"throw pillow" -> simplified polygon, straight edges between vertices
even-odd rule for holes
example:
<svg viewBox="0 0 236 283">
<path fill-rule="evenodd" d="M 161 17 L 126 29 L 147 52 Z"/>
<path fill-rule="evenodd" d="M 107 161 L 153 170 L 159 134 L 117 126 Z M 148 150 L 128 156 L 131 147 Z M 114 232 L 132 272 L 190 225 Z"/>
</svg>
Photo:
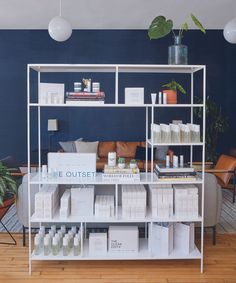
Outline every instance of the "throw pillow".
<svg viewBox="0 0 236 283">
<path fill-rule="evenodd" d="M 168 146 L 156 146 L 155 149 L 154 159 L 157 160 L 165 160 L 166 158 L 166 157 L 168 150 Z"/>
<path fill-rule="evenodd" d="M 135 159 L 140 160 L 146 160 L 146 147 L 137 146 L 136 150 Z M 151 161 L 151 148 L 148 148 L 148 161 Z M 154 149 L 154 158 L 155 156 L 155 147 Z"/>
<path fill-rule="evenodd" d="M 76 152 L 79 153 L 96 153 L 97 156 L 98 143 L 99 143 L 98 141 L 92 142 L 77 141 L 79 140 L 75 141 Z M 97 158 L 98 160 L 98 157 Z"/>
<path fill-rule="evenodd" d="M 64 152 L 76 152 L 75 141 L 63 141 L 59 142 L 60 145 Z M 77 141 L 82 141 L 82 138 L 78 138 L 80 139 L 77 139 Z"/>
</svg>

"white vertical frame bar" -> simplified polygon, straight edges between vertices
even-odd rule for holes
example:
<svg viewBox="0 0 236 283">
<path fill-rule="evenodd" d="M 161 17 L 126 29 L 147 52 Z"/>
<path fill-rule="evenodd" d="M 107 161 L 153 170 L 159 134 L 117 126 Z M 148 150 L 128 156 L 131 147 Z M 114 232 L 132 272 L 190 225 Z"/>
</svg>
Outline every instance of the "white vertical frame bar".
<svg viewBox="0 0 236 283">
<path fill-rule="evenodd" d="M 191 125 L 193 122 L 193 108 L 194 98 L 193 100 L 194 96 L 194 74 L 192 71 L 191 76 Z M 190 166 L 192 166 L 193 158 L 193 147 L 191 144 L 190 149 Z"/>
<path fill-rule="evenodd" d="M 148 172 L 148 141 L 147 143 L 148 139 L 148 107 L 146 107 L 146 149 L 145 156 L 146 160 L 145 165 L 145 171 L 147 175 Z"/>
<path fill-rule="evenodd" d="M 83 222 L 81 222 L 80 225 L 81 233 L 80 231 L 81 235 L 81 257 L 83 257 L 84 247 L 84 235 Z"/>
<path fill-rule="evenodd" d="M 203 132 L 202 136 L 203 136 L 202 156 L 202 200 L 201 207 L 202 205 L 201 214 L 202 218 L 201 229 L 201 273 L 203 273 L 204 253 L 204 207 L 205 183 L 205 140 L 206 120 L 205 105 L 206 101 L 206 66 L 204 66 L 203 69 Z"/>
<path fill-rule="evenodd" d="M 117 65 L 115 68 L 115 104 L 118 104 L 119 103 L 118 98 L 118 86 L 119 82 L 118 77 L 119 79 L 118 75 L 119 77 L 118 71 L 119 73 L 119 68 Z"/>
<path fill-rule="evenodd" d="M 118 184 L 116 184 L 115 187 L 115 218 L 118 219 Z"/>
<path fill-rule="evenodd" d="M 29 238 L 29 274 L 31 275 L 32 268 L 31 259 L 32 250 L 31 235 L 31 209 L 30 184 L 30 159 L 31 161 L 30 152 L 30 67 L 31 66 L 27 65 L 27 156 L 28 176 L 27 183 L 28 187 L 28 221 L 29 232 L 28 230 Z"/>
<path fill-rule="evenodd" d="M 38 169 L 40 173 L 41 171 L 40 172 L 41 168 L 41 108 L 42 107 L 38 106 L 38 161 L 39 165 L 38 163 L 39 168 Z M 38 105 L 39 103 L 40 86 L 41 78 L 41 74 L 39 70 L 38 72 Z"/>
<path fill-rule="evenodd" d="M 153 156 L 154 158 L 153 153 L 153 147 L 154 149 L 153 143 L 154 141 L 153 136 L 153 132 L 151 129 L 151 180 L 153 183 Z M 151 126 L 153 125 L 154 121 L 154 107 L 152 104 L 151 109 Z"/>
</svg>

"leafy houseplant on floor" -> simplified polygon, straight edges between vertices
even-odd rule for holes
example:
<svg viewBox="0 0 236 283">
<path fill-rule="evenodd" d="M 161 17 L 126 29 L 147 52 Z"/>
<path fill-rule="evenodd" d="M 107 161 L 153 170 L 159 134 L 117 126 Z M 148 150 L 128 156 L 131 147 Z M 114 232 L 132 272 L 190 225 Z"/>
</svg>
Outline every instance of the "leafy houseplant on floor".
<svg viewBox="0 0 236 283">
<path fill-rule="evenodd" d="M 220 135 L 224 133 L 228 127 L 228 120 L 223 114 L 220 107 L 213 101 L 208 96 L 205 103 L 206 109 L 206 134 L 205 138 L 206 144 L 206 161 L 210 161 L 214 163 L 217 161 L 218 157 L 217 150 L 217 146 Z M 194 113 L 197 119 L 201 120 L 202 118 L 202 108 L 194 108 Z M 197 103 L 202 103 L 202 99 L 196 98 Z"/>
<path fill-rule="evenodd" d="M 186 90 L 183 87 L 183 86 L 178 83 L 174 80 L 173 80 L 170 82 L 162 85 L 163 90 L 164 91 L 162 92 L 167 94 L 167 104 L 176 104 L 177 102 L 177 91 L 179 91 L 184 94 L 186 94 Z"/>
<path fill-rule="evenodd" d="M 12 177 L 9 169 L 0 162 L 0 220 L 3 214 L 5 214 L 5 210 L 9 208 L 7 207 L 14 202 L 17 192 L 17 184 L 13 177 Z"/>
<path fill-rule="evenodd" d="M 150 39 L 158 39 L 164 37 L 170 33 L 172 31 L 174 39 L 174 45 L 168 47 L 168 64 L 178 65 L 180 64 L 184 64 L 182 65 L 188 64 L 188 51 L 187 46 L 181 44 L 182 36 L 183 38 L 183 33 L 184 31 L 188 31 L 189 27 L 188 23 L 186 20 L 181 26 L 177 34 L 173 29 L 173 21 L 169 19 L 168 21 L 164 16 L 160 15 L 160 16 L 155 17 L 148 29 L 148 35 Z M 206 32 L 204 28 L 198 19 L 192 14 L 190 14 L 190 16 L 193 22 L 197 27 L 199 30 L 205 34 Z"/>
</svg>

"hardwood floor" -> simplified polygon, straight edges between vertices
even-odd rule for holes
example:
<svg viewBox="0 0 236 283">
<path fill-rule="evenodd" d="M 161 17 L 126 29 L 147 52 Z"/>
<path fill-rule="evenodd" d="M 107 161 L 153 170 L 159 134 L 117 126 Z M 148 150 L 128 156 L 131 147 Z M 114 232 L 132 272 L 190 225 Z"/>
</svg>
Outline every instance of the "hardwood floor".
<svg viewBox="0 0 236 283">
<path fill-rule="evenodd" d="M 32 276 L 28 275 L 28 251 L 27 247 L 22 247 L 22 239 L 21 235 L 16 235 L 18 246 L 0 245 L 0 283 L 25 283 L 29 282 L 46 283 L 92 283 L 96 282 L 101 283 L 180 283 L 200 283 L 204 282 L 215 283 L 236 283 L 236 234 L 222 234 L 217 236 L 217 246 L 211 245 L 211 239 L 208 235 L 205 240 L 205 254 L 204 273 L 200 274 L 200 264 L 199 260 L 192 260 L 184 261 L 182 260 L 174 261 L 89 261 L 67 262 L 45 261 L 41 262 L 37 261 L 33 261 Z M 5 234 L 0 234 L 0 241 L 7 240 Z"/>
</svg>

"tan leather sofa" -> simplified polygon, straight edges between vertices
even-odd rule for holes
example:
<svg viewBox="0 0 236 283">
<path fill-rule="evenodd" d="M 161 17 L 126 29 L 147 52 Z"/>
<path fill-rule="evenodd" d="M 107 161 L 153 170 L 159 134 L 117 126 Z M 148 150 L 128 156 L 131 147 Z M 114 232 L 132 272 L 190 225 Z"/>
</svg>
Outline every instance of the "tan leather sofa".
<svg viewBox="0 0 236 283">
<path fill-rule="evenodd" d="M 111 152 L 116 152 L 118 158 L 119 157 L 124 157 L 127 164 L 131 159 L 135 159 L 136 150 L 137 146 L 145 148 L 146 144 L 146 142 L 139 141 L 137 142 L 112 141 L 106 141 L 104 142 L 99 142 L 98 147 L 98 159 L 96 164 L 97 170 L 101 171 L 102 170 L 104 169 L 104 165 L 107 164 L 108 158 L 108 153 Z M 145 170 L 145 160 L 140 160 L 136 159 L 137 161 L 138 166 L 140 170 Z M 149 160 L 148 163 L 148 167 L 150 171 L 151 166 L 151 162 Z M 172 154 L 173 156 L 173 152 L 170 150 L 168 150 L 168 154 Z"/>
</svg>

